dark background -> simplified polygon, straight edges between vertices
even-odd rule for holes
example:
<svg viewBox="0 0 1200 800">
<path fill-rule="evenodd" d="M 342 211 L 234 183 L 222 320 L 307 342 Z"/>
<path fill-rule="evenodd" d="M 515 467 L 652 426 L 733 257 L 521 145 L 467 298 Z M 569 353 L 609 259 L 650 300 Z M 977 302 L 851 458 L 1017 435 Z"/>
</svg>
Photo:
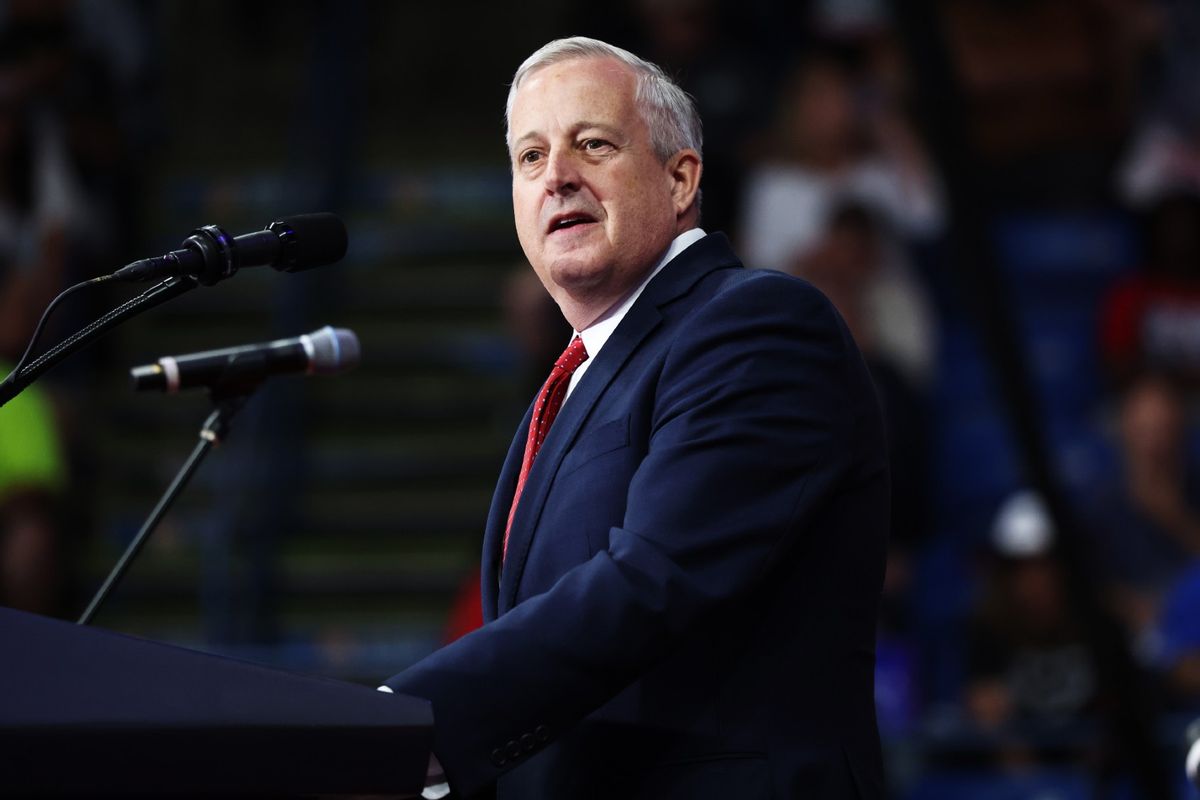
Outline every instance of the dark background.
<svg viewBox="0 0 1200 800">
<path fill-rule="evenodd" d="M 787 269 L 815 281 L 840 306 L 872 363 L 892 431 L 896 517 L 879 648 L 878 703 L 894 797 L 1135 797 L 1184 796 L 1181 749 L 1200 700 L 1200 604 L 1191 567 L 1200 549 L 1193 415 L 1200 351 L 1200 26 L 1195 4 L 1148 0 L 949 0 L 929 3 L 634 0 L 610 3 L 202 2 L 6 2 L 0 8 L 0 358 L 15 361 L 46 302 L 65 286 L 174 247 L 204 223 L 242 234 L 288 214 L 328 209 L 347 221 L 351 249 L 342 264 L 297 275 L 251 270 L 142 315 L 47 376 L 33 398 L 50 421 L 36 428 L 10 406 L 0 411 L 0 496 L 0 602 L 74 618 L 189 451 L 209 407 L 207 397 L 134 395 L 126 370 L 163 356 L 300 334 L 327 324 L 354 328 L 363 343 L 363 365 L 344 377 L 273 380 L 248 405 L 96 621 L 106 627 L 291 668 L 375 684 L 439 646 L 460 591 L 471 584 L 493 479 L 516 423 L 567 333 L 525 267 L 512 225 L 502 111 L 511 74 L 529 53 L 559 35 L 595 35 L 660 63 L 697 98 L 705 124 L 704 223 L 734 239 L 753 266 Z M 130 287 L 97 288 L 56 314 L 45 341 L 60 338 L 130 295 Z M 805 183 L 822 204 L 816 216 L 797 200 L 794 227 L 812 231 L 788 250 L 793 205 L 764 189 L 777 180 Z M 877 175 L 901 176 L 899 196 L 871 188 Z M 57 452 L 42 469 L 20 466 L 34 453 Z M 860 171 L 866 190 L 832 190 Z"/>
</svg>

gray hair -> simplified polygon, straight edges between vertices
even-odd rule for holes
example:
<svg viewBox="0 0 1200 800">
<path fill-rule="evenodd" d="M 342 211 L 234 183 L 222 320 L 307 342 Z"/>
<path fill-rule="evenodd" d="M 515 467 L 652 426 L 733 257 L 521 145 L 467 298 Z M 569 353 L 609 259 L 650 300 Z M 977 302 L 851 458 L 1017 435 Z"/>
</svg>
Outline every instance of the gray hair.
<svg viewBox="0 0 1200 800">
<path fill-rule="evenodd" d="M 664 162 L 678 151 L 690 148 L 702 154 L 702 135 L 701 122 L 693 100 L 658 66 L 623 49 L 595 39 L 580 36 L 555 40 L 545 45 L 526 59 L 515 73 L 507 98 L 505 113 L 506 142 L 511 150 L 511 116 L 516 92 L 526 77 L 543 67 L 577 58 L 613 58 L 632 68 L 637 76 L 635 101 L 649 129 L 653 148 L 657 156 Z"/>
</svg>

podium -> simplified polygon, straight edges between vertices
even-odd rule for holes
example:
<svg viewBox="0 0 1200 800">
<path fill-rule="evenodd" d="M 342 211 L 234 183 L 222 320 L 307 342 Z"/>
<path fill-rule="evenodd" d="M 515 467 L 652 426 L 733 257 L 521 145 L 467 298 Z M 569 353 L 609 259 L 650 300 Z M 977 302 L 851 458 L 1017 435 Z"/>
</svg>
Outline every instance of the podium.
<svg viewBox="0 0 1200 800">
<path fill-rule="evenodd" d="M 298 674 L 0 608 L 0 795 L 157 795 L 306 797 L 348 795 L 418 795 L 423 787 L 432 735 L 432 712 L 427 702 L 340 681 Z"/>
</svg>

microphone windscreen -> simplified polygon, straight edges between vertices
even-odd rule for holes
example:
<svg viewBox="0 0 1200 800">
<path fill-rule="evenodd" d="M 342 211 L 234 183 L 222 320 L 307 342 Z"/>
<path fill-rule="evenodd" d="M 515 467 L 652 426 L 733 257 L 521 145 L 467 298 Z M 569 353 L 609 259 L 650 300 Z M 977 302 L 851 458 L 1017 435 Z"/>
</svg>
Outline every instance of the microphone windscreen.
<svg viewBox="0 0 1200 800">
<path fill-rule="evenodd" d="M 313 347 L 309 371 L 316 374 L 337 374 L 357 366 L 361 357 L 360 343 L 354 332 L 348 329 L 327 326 L 307 335 Z"/>
<path fill-rule="evenodd" d="M 271 223 L 267 228 L 283 239 L 287 252 L 284 262 L 276 265 L 277 269 L 290 272 L 303 270 L 336 262 L 345 256 L 348 244 L 346 228 L 341 219 L 332 213 L 320 212 L 287 217 Z"/>
</svg>

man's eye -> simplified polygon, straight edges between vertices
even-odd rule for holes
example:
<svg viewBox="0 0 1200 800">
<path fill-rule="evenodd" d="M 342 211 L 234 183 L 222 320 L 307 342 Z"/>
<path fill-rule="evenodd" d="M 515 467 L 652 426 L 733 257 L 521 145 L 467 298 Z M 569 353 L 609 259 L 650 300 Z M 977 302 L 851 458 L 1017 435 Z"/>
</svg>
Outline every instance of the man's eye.
<svg viewBox="0 0 1200 800">
<path fill-rule="evenodd" d="M 597 151 L 605 149 L 611 146 L 606 140 L 594 139 L 588 139 L 583 142 L 584 149 L 590 151 Z"/>
<path fill-rule="evenodd" d="M 530 164 L 534 163 L 540 159 L 540 153 L 534 150 L 530 150 L 522 153 L 519 157 L 519 161 L 524 164 Z"/>
</svg>

